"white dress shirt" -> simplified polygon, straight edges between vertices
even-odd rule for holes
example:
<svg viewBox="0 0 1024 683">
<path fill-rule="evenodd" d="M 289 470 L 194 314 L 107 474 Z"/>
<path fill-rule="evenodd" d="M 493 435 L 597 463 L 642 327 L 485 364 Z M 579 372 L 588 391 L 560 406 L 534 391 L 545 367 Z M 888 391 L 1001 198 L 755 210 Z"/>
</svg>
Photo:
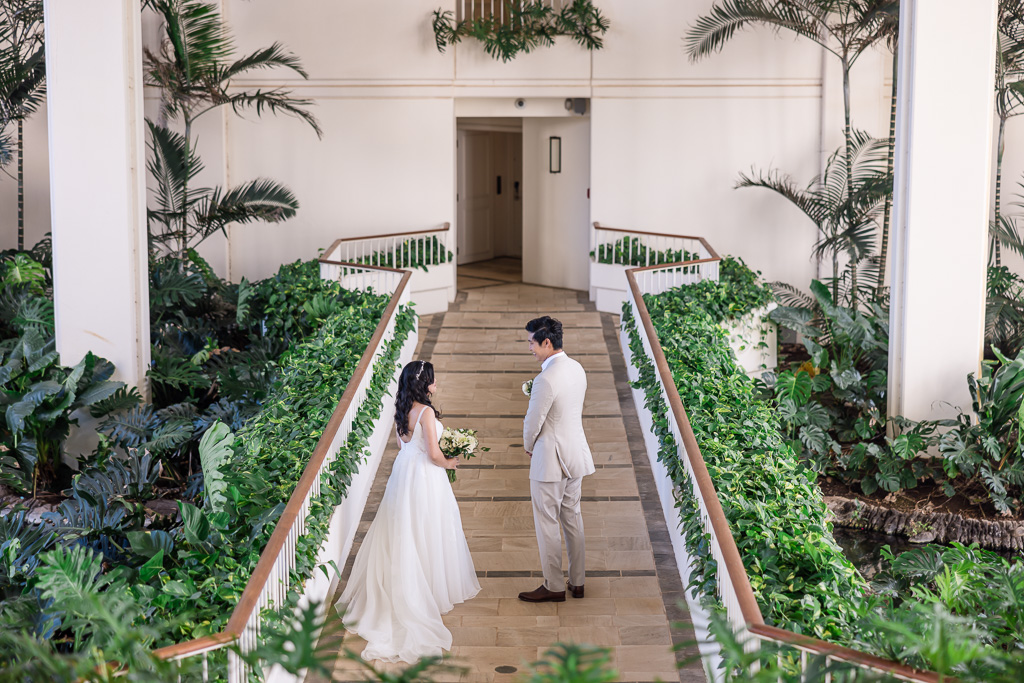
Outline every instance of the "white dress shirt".
<svg viewBox="0 0 1024 683">
<path fill-rule="evenodd" d="M 547 368 L 556 357 L 560 355 L 564 355 L 564 351 L 560 350 L 550 356 L 542 362 L 541 369 L 542 372 L 547 369 Z"/>
</svg>

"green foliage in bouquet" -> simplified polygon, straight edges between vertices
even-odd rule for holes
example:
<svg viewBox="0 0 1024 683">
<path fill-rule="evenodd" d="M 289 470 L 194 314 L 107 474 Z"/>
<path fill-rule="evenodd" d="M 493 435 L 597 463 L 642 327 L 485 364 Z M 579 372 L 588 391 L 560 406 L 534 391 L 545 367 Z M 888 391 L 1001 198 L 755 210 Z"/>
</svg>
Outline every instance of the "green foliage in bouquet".
<svg viewBox="0 0 1024 683">
<path fill-rule="evenodd" d="M 445 428 L 439 441 L 439 446 L 446 459 L 463 458 L 467 459 L 475 457 L 479 451 L 489 451 L 489 447 L 480 447 L 475 430 Z M 446 470 L 450 482 L 455 483 L 457 476 L 456 471 L 452 469 Z"/>
</svg>

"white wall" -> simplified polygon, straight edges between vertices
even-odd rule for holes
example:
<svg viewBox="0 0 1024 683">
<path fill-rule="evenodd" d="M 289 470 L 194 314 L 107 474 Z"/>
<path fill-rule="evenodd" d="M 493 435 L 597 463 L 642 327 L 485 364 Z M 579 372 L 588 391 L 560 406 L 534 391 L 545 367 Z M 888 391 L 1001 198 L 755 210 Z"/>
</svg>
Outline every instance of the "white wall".
<svg viewBox="0 0 1024 683">
<path fill-rule="evenodd" d="M 815 238 L 814 226 L 785 200 L 764 189 L 733 190 L 738 173 L 754 166 L 765 170 L 773 165 L 808 181 L 817 171 L 818 162 L 813 141 L 807 141 L 801 126 L 813 121 L 818 104 L 814 98 L 781 97 L 768 108 L 742 97 L 732 100 L 733 106 L 724 109 L 718 100 L 682 97 L 631 99 L 602 98 L 593 100 L 593 146 L 592 219 L 610 227 L 706 237 L 719 253 L 739 256 L 771 280 L 781 279 L 806 286 L 813 274 L 813 263 L 807 258 Z"/>
<path fill-rule="evenodd" d="M 325 132 L 322 142 L 303 124 L 288 117 L 211 115 L 202 124 L 200 147 L 207 171 L 202 182 L 235 184 L 260 175 L 282 181 L 294 191 L 302 207 L 296 218 L 282 225 L 233 227 L 230 248 L 216 236 L 201 249 L 218 271 L 235 279 L 268 275 L 282 262 L 311 257 L 338 237 L 417 229 L 449 221 L 454 224 L 454 116 L 564 117 L 564 97 L 591 97 L 592 219 L 612 226 L 707 236 L 719 251 L 739 255 L 768 276 L 805 286 L 815 269 L 808 257 L 814 231 L 785 201 L 765 191 L 732 189 L 740 170 L 777 167 L 804 185 L 820 170 L 821 158 L 841 143 L 842 103 L 839 67 L 810 42 L 756 28 L 739 32 L 720 53 L 693 64 L 685 55 L 683 35 L 713 0 L 682 3 L 599 0 L 598 5 L 611 22 L 604 49 L 590 53 L 566 39 L 504 64 L 489 57 L 470 39 L 442 54 L 436 50 L 429 20 L 434 9 L 454 10 L 454 0 L 406 0 L 400 4 L 326 0 L 285 3 L 262 0 L 221 0 L 240 55 L 278 41 L 297 53 L 311 76 L 308 82 L 287 71 L 260 72 L 235 84 L 240 87 L 284 87 L 312 100 Z M 884 47 L 861 58 L 853 72 L 853 125 L 884 136 L 888 122 L 890 58 Z M 32 243 L 49 229 L 45 118 L 38 113 L 28 124 L 28 239 Z M 1024 168 L 1024 120 L 1010 123 L 1003 185 L 1009 201 Z M 13 246 L 15 213 L 13 181 L 0 176 L 0 248 Z M 151 17 L 145 25 L 147 45 L 153 46 L 159 34 Z M 528 102 L 522 111 L 512 105 L 519 96 Z M 1007 258 L 1024 272 L 1024 262 Z"/>
<path fill-rule="evenodd" d="M 589 286 L 589 247 L 590 203 L 587 197 L 590 178 L 590 118 L 529 118 L 523 122 L 523 276 L 524 282 L 578 290 L 587 290 Z M 561 136 L 561 173 L 549 173 L 549 136 Z"/>
<path fill-rule="evenodd" d="M 30 248 L 45 236 L 50 230 L 51 215 L 49 189 L 49 151 L 47 135 L 47 112 L 45 104 L 24 123 L 25 219 L 25 247 Z M 16 159 L 0 173 L 0 250 L 17 248 L 17 183 L 15 179 L 17 171 Z M 5 131 L 0 132 L 8 134 L 15 140 L 17 132 L 16 126 L 12 125 Z"/>
<path fill-rule="evenodd" d="M 324 139 L 318 140 L 312 130 L 294 119 L 283 117 L 232 121 L 228 129 L 231 182 L 262 176 L 274 178 L 294 190 L 301 207 L 296 218 L 285 223 L 236 226 L 231 231 L 231 277 L 263 278 L 273 273 L 280 263 L 317 257 L 319 249 L 328 247 L 335 239 L 345 236 L 382 234 L 432 228 L 454 220 L 454 118 L 452 99 L 364 98 L 320 98 L 316 111 L 324 130 Z"/>
</svg>

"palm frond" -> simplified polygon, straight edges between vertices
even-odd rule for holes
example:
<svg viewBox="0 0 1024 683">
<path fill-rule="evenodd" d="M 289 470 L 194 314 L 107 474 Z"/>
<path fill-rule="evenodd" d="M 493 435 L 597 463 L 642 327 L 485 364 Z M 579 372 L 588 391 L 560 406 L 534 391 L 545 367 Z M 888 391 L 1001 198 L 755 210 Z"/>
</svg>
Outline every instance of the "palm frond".
<svg viewBox="0 0 1024 683">
<path fill-rule="evenodd" d="M 204 238 L 231 223 L 247 223 L 255 221 L 278 222 L 294 217 L 299 205 L 297 200 L 289 189 L 278 183 L 265 179 L 256 179 L 240 186 L 233 188 L 222 196 L 218 188 L 196 208 L 196 221 L 203 233 Z"/>
<path fill-rule="evenodd" d="M 791 202 L 805 214 L 819 228 L 826 219 L 824 207 L 812 189 L 800 190 L 789 176 L 784 176 L 779 172 L 770 170 L 767 174 L 763 173 L 747 175 L 742 173 L 734 188 L 758 187 L 771 190 L 779 194 Z"/>
<path fill-rule="evenodd" d="M 235 93 L 224 93 L 214 104 L 229 104 L 236 114 L 241 114 L 248 110 L 255 110 L 258 117 L 265 111 L 275 114 L 281 113 L 299 118 L 312 127 L 318 136 L 322 138 L 323 132 L 316 117 L 304 108 L 313 105 L 312 100 L 291 97 L 290 93 L 281 89 L 267 90 L 258 90 Z"/>
<path fill-rule="evenodd" d="M 989 229 L 990 238 L 994 239 L 998 239 L 1001 245 L 1024 257 L 1024 241 L 1021 236 L 1023 225 L 1017 225 L 1023 222 L 1022 217 L 1002 214 L 997 222 L 995 221 L 990 222 Z"/>
<path fill-rule="evenodd" d="M 275 43 L 269 47 L 258 50 L 235 61 L 229 65 L 219 70 L 219 80 L 223 81 L 253 70 L 276 68 L 288 68 L 308 80 L 308 74 L 303 68 L 299 59 L 295 54 L 286 51 L 280 43 Z"/>
<path fill-rule="evenodd" d="M 0 133 L 0 170 L 12 162 L 14 153 L 14 145 L 12 137 L 8 134 Z"/>
<path fill-rule="evenodd" d="M 215 4 L 182 0 L 155 0 L 154 6 L 164 19 L 166 33 L 179 74 L 187 85 L 196 84 L 213 71 L 233 54 L 233 45 Z"/>
<path fill-rule="evenodd" d="M 186 189 L 191 181 L 202 171 L 204 167 L 194 148 L 189 145 L 185 137 L 169 129 L 147 121 L 150 134 L 150 147 L 152 155 L 148 165 L 149 171 L 156 181 L 155 198 L 158 209 L 149 209 L 150 218 L 170 228 L 180 221 L 193 203 L 198 201 L 209 191 L 204 188 L 192 188 L 186 197 Z"/>
<path fill-rule="evenodd" d="M 720 50 L 736 33 L 750 25 L 764 25 L 778 32 L 787 30 L 814 41 L 830 50 L 822 35 L 824 27 L 819 18 L 794 2 L 783 0 L 772 2 L 761 0 L 723 0 L 713 6 L 707 15 L 699 17 L 696 23 L 687 33 L 684 40 L 690 60 L 694 62 Z"/>
<path fill-rule="evenodd" d="M 769 284 L 778 303 L 783 306 L 798 308 L 805 308 L 810 309 L 816 307 L 816 301 L 812 296 L 787 283 L 779 281 L 769 283 Z"/>
<path fill-rule="evenodd" d="M 0 123 L 6 125 L 9 121 L 25 118 L 36 111 L 45 101 L 45 54 L 42 46 L 24 59 L 0 59 Z"/>
</svg>

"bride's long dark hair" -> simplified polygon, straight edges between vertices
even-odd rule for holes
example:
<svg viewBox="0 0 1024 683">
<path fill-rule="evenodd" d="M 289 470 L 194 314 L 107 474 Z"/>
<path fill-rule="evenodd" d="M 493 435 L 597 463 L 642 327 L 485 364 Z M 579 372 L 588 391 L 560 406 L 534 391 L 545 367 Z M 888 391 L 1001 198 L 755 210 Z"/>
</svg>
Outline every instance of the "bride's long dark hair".
<svg viewBox="0 0 1024 683">
<path fill-rule="evenodd" d="M 409 425 L 410 411 L 414 402 L 418 402 L 431 408 L 438 419 L 442 416 L 440 411 L 431 404 L 428 388 L 434 381 L 434 368 L 430 362 L 419 360 L 408 363 L 404 368 L 400 376 L 396 397 L 396 403 L 395 422 L 399 436 L 406 436 L 410 433 Z"/>
</svg>

